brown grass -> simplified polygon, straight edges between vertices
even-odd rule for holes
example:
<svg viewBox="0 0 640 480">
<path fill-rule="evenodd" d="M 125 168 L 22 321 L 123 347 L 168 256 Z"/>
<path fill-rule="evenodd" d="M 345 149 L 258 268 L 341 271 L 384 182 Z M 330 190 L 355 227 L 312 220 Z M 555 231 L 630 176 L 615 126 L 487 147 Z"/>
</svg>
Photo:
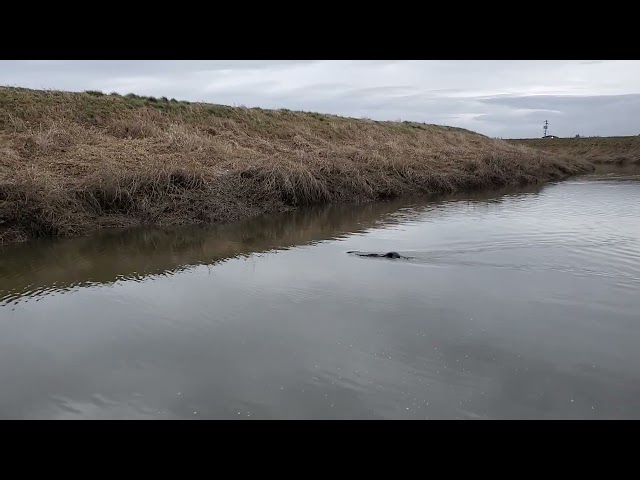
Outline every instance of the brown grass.
<svg viewBox="0 0 640 480">
<path fill-rule="evenodd" d="M 0 87 L 0 238 L 9 242 L 44 235 L 61 236 L 81 234 L 98 228 L 116 226 L 202 224 L 234 220 L 316 203 L 373 201 L 406 195 L 446 193 L 549 181 L 588 170 L 588 163 L 565 155 L 553 155 L 456 128 L 404 122 L 378 122 L 311 113 L 241 108 L 163 100 L 145 97 L 45 91 Z"/>
<path fill-rule="evenodd" d="M 580 158 L 597 165 L 640 165 L 640 136 L 628 136 L 626 137 L 591 137 L 544 139 L 525 139 L 509 140 L 510 143 L 532 147 L 555 154 L 561 154 Z"/>
</svg>

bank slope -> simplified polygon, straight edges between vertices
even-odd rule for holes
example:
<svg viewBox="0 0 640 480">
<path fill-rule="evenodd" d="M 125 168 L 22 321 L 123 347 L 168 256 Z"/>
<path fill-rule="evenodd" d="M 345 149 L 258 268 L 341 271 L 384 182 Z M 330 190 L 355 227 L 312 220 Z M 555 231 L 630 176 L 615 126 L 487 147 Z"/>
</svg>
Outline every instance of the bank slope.
<svg viewBox="0 0 640 480">
<path fill-rule="evenodd" d="M 0 87 L 0 236 L 3 242 L 22 240 L 33 236 L 82 234 L 102 227 L 131 226 L 146 224 L 165 225 L 200 224 L 234 220 L 316 203 L 373 201 L 406 195 L 453 192 L 550 181 L 590 169 L 588 164 L 580 159 L 543 152 L 456 128 L 405 122 L 379 122 L 313 113 L 233 107 L 127 95 L 106 95 L 99 92 L 75 93 Z"/>
</svg>

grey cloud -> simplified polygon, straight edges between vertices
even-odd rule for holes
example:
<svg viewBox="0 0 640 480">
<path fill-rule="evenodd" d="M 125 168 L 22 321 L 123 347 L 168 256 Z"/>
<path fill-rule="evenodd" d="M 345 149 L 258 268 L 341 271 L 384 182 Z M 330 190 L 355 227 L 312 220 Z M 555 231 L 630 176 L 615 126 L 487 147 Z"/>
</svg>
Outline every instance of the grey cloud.
<svg viewBox="0 0 640 480">
<path fill-rule="evenodd" d="M 478 100 L 482 103 L 493 106 L 504 107 L 501 112 L 480 115 L 477 120 L 497 125 L 499 129 L 503 125 L 511 123 L 511 131 L 524 133 L 537 129 L 542 136 L 542 123 L 547 119 L 550 124 L 549 132 L 560 136 L 589 135 L 611 136 L 616 135 L 640 135 L 640 94 L 629 95 L 579 96 L 545 96 L 513 97 L 505 96 Z"/>
<path fill-rule="evenodd" d="M 536 137 L 541 135 L 541 123 L 548 118 L 553 133 L 560 135 L 619 135 L 640 133 L 640 61 L 571 60 L 499 61 L 430 61 L 368 60 L 364 61 L 280 60 L 194 60 L 28 61 L 0 61 L 0 84 L 77 91 L 92 89 L 172 97 L 187 100 L 268 108 L 285 108 L 383 120 L 409 120 L 430 123 L 443 123 L 470 129 L 490 136 L 513 137 Z"/>
<path fill-rule="evenodd" d="M 610 106 L 621 106 L 630 103 L 636 103 L 640 100 L 640 95 L 634 94 L 628 95 L 613 95 L 591 96 L 555 96 L 543 95 L 523 97 L 513 96 L 500 96 L 481 100 L 482 102 L 497 105 L 502 105 L 520 108 L 541 109 L 555 110 L 559 108 L 600 108 Z"/>
</svg>

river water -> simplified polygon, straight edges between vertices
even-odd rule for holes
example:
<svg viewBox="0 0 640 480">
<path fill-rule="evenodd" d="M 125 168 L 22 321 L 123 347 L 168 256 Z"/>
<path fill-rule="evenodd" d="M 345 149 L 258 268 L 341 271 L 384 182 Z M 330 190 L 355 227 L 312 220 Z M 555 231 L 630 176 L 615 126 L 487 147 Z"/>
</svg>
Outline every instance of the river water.
<svg viewBox="0 0 640 480">
<path fill-rule="evenodd" d="M 212 419 L 489 419 L 640 418 L 640 174 L 602 173 L 536 188 L 447 198 L 318 208 L 205 229 L 112 231 L 88 237 L 7 246 L 0 250 L 0 418 L 79 419 Z M 360 258 L 346 251 L 398 252 L 407 259 Z"/>
</svg>

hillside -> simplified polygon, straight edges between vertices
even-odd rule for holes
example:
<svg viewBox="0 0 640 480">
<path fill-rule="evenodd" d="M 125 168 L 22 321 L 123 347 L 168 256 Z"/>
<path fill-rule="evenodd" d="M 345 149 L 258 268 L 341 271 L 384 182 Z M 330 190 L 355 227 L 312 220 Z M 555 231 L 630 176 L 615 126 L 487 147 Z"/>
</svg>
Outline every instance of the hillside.
<svg viewBox="0 0 640 480">
<path fill-rule="evenodd" d="M 371 201 L 425 193 L 445 193 L 549 181 L 590 169 L 589 163 L 564 155 L 545 153 L 457 128 L 402 122 L 378 122 L 311 113 L 243 108 L 95 92 L 73 93 L 0 87 L 0 241 L 11 242 L 38 236 L 82 234 L 103 227 L 201 224 L 234 220 L 318 203 Z"/>
<path fill-rule="evenodd" d="M 628 136 L 624 137 L 590 137 L 543 139 L 526 139 L 508 140 L 514 144 L 518 144 L 540 149 L 556 154 L 562 154 L 581 158 L 595 164 L 640 165 L 640 136 Z"/>
</svg>

